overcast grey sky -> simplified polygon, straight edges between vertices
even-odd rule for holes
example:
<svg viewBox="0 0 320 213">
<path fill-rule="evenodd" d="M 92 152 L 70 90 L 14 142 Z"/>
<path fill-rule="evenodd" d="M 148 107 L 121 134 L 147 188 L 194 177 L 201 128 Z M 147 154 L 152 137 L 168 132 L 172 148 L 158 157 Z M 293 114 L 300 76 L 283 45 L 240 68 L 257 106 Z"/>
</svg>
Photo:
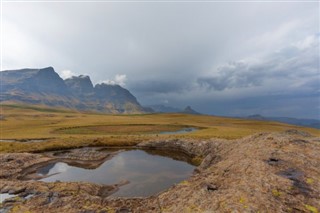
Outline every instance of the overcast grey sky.
<svg viewBox="0 0 320 213">
<path fill-rule="evenodd" d="M 143 105 L 160 103 L 178 107 L 189 105 L 201 112 L 219 115 L 247 115 L 257 113 L 269 116 L 285 116 L 315 118 L 320 118 L 320 99 L 319 41 L 320 37 L 319 22 L 319 2 L 311 2 L 220 2 L 111 2 L 81 3 L 71 2 L 47 3 L 21 3 L 5 1 L 2 8 L 3 38 L 3 69 L 36 68 L 51 66 L 63 77 L 84 74 L 90 75 L 93 83 L 106 82 L 120 84 L 129 89 Z"/>
</svg>

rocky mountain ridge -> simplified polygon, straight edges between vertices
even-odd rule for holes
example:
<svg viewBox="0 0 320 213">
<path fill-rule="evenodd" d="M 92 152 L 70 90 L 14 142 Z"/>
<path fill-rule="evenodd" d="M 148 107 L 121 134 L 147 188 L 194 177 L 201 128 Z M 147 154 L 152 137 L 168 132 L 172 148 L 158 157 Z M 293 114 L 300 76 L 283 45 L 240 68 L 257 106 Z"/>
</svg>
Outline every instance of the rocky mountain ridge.
<svg viewBox="0 0 320 213">
<path fill-rule="evenodd" d="M 52 67 L 49 67 L 41 69 L 27 69 L 3 71 L 1 73 L 1 78 L 0 82 L 2 87 L 0 97 L 0 102 L 9 101 L 15 101 L 30 104 L 41 104 L 56 107 L 63 107 L 89 111 L 98 111 L 108 113 L 140 113 L 146 111 L 139 103 L 135 97 L 126 89 L 118 85 L 99 84 L 93 85 L 89 76 L 79 75 L 81 76 L 74 76 L 65 80 L 64 80 L 56 73 Z"/>
</svg>

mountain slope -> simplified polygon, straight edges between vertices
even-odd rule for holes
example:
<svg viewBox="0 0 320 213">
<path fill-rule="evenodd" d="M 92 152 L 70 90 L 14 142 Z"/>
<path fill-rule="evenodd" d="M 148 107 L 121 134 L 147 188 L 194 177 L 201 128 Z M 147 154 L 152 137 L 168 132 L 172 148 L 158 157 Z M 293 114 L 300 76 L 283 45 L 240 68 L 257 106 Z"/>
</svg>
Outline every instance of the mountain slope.
<svg viewBox="0 0 320 213">
<path fill-rule="evenodd" d="M 0 97 L 0 101 L 16 101 L 31 104 L 41 104 L 55 107 L 59 106 L 81 110 L 98 111 L 109 113 L 139 113 L 144 112 L 144 108 L 139 103 L 135 97 L 127 90 L 118 85 L 99 84 L 94 86 L 91 81 L 89 76 L 84 76 L 82 75 L 64 80 L 56 73 L 52 67 L 48 67 L 41 69 L 27 69 L 4 71 L 0 72 L 2 77 L 0 82 L 2 86 Z"/>
<path fill-rule="evenodd" d="M 192 106 L 188 106 L 181 112 L 187 114 L 193 114 L 197 115 L 201 114 L 190 107 Z"/>
</svg>

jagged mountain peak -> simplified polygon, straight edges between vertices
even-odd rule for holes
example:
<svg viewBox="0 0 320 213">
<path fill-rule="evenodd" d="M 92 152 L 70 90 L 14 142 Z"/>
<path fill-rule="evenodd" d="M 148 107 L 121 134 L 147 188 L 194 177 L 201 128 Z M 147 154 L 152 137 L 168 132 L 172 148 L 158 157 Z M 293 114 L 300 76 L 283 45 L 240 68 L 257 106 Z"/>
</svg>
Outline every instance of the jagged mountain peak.
<svg viewBox="0 0 320 213">
<path fill-rule="evenodd" d="M 72 76 L 69 78 L 68 78 L 64 80 L 73 79 L 89 79 L 91 81 L 90 77 L 87 75 L 81 75 L 77 76 Z"/>
<path fill-rule="evenodd" d="M 190 107 L 192 106 L 187 106 L 182 112 L 182 113 L 191 114 L 201 114 Z"/>
<path fill-rule="evenodd" d="M 95 94 L 95 96 L 99 98 L 103 98 L 110 101 L 117 99 L 121 102 L 125 101 L 126 100 L 130 100 L 131 102 L 138 103 L 135 97 L 126 89 L 120 86 L 121 85 L 111 84 L 102 83 L 100 84 L 96 84 L 94 88 Z"/>
<path fill-rule="evenodd" d="M 60 106 L 85 110 L 100 111 L 110 113 L 133 113 L 144 112 L 144 110 L 133 95 L 127 90 L 118 85 L 98 84 L 94 86 L 91 81 L 89 76 L 85 75 L 75 76 L 64 80 L 55 72 L 53 66 L 40 69 L 26 69 L 2 71 L 2 78 L 0 79 L 2 87 L 2 92 L 0 95 L 0 101 L 16 101 L 34 104 L 44 104 L 50 106 Z"/>
<path fill-rule="evenodd" d="M 93 85 L 89 76 L 81 75 L 77 76 L 72 76 L 71 78 L 65 79 L 65 83 L 74 95 L 76 95 L 82 98 L 87 95 L 93 93 Z"/>
</svg>

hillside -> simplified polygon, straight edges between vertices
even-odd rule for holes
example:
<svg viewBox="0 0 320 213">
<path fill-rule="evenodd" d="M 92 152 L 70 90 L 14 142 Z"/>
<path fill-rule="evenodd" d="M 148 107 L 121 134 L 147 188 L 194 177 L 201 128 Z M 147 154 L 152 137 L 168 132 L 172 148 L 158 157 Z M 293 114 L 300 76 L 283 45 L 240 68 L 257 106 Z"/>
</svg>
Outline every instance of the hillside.
<svg viewBox="0 0 320 213">
<path fill-rule="evenodd" d="M 107 113 L 140 113 L 145 111 L 134 96 L 127 90 L 118 85 L 99 84 L 93 85 L 89 76 L 84 76 L 82 75 L 64 80 L 56 73 L 52 67 L 48 67 L 41 69 L 27 69 L 3 71 L 1 73 L 2 77 L 0 82 L 2 86 L 2 91 L 0 97 L 0 102 L 17 102 L 31 104 L 39 104 L 54 107 L 62 107 L 86 111 L 97 111 Z"/>
</svg>

